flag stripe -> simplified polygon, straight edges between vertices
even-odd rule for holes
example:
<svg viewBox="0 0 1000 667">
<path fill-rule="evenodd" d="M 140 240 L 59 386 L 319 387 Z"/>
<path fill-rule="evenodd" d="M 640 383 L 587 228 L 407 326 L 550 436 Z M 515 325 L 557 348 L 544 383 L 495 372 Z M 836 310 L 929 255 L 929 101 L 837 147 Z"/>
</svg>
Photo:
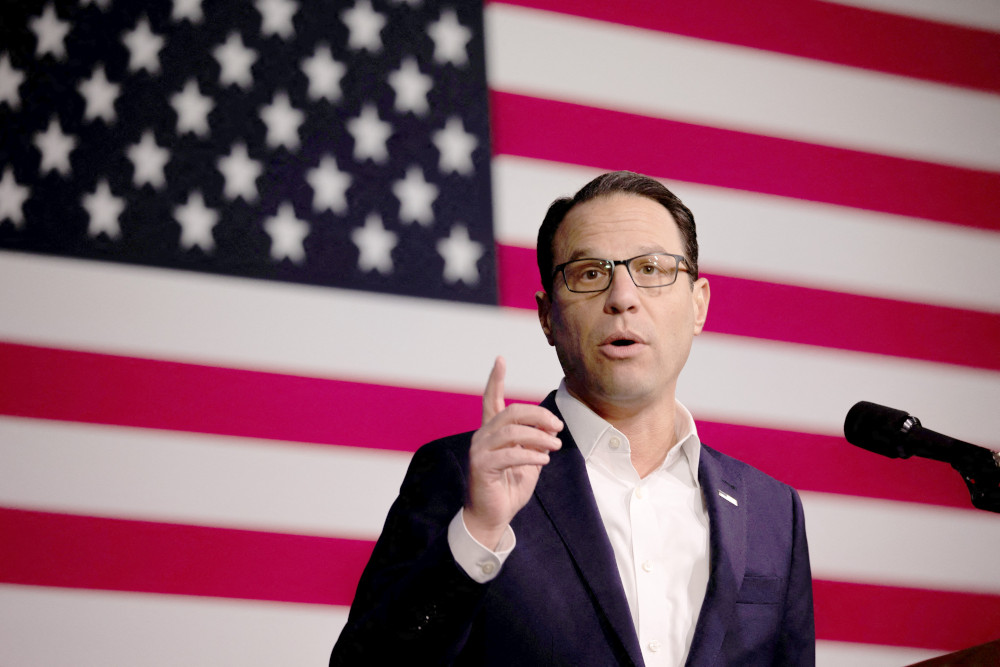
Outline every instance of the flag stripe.
<svg viewBox="0 0 1000 667">
<path fill-rule="evenodd" d="M 897 301 L 714 274 L 708 276 L 713 292 L 707 330 L 721 333 L 956 364 L 1000 371 L 1000 314 Z M 501 304 L 509 307 L 535 310 L 534 293 L 541 288 L 537 273 L 535 253 L 532 249 L 500 245 L 497 249 L 500 272 L 499 292 Z M 776 313 L 795 312 L 795 318 L 776 317 Z"/>
<path fill-rule="evenodd" d="M 628 168 L 662 178 L 676 178 L 692 182 L 841 205 L 1000 231 L 995 211 L 1000 207 L 1000 174 L 781 139 L 545 99 L 496 90 L 490 95 L 494 116 L 493 152 L 607 169 Z M 621 142 L 622 134 L 643 136 L 643 142 Z"/>
<path fill-rule="evenodd" d="M 270 441 L 5 417 L 0 419 L 0 507 L 168 523 L 375 541 L 396 494 L 410 457 L 399 452 Z M 1000 594 L 992 556 L 1000 547 L 1000 527 L 992 515 L 970 509 L 968 502 L 961 508 L 873 499 L 803 490 L 801 495 L 805 511 L 814 574 L 820 578 L 901 586 Z M 794 435 L 775 434 L 775 441 L 755 442 L 751 453 L 771 446 L 788 457 L 808 458 L 809 438 L 785 448 L 781 439 L 794 440 Z M 908 483 L 903 475 L 872 482 L 879 492 L 895 493 Z M 784 474 L 785 465 L 763 468 L 773 474 Z M 816 468 L 827 464 L 822 451 L 816 458 Z M 867 465 L 856 465 L 857 475 L 865 477 Z M 356 499 L 363 494 L 366 502 L 359 507 Z M 895 462 L 905 471 L 908 462 Z M 927 484 L 939 481 L 928 475 Z M 856 462 L 849 454 L 846 463 Z"/>
<path fill-rule="evenodd" d="M 0 265 L 0 341 L 302 376 L 480 395 L 495 353 L 508 360 L 508 393 L 513 397 L 538 401 L 559 382 L 562 371 L 539 331 L 537 316 L 526 311 L 410 301 L 336 290 L 301 289 L 283 285 L 185 273 L 9 254 Z M 711 333 L 705 333 L 695 341 L 678 394 L 693 413 L 706 420 L 831 435 L 841 433 L 845 413 L 858 399 L 880 402 L 912 411 L 930 428 L 983 446 L 999 446 L 1000 416 L 989 402 L 1000 390 L 1000 373 L 972 368 Z M 473 429 L 479 422 L 479 409 L 468 423 L 459 416 L 446 431 Z M 18 285 L 31 284 L 35 299 L 24 300 Z M 406 339 L 399 339 L 399 323 L 406 323 Z M 476 341 L 476 345 L 456 345 L 455 341 Z"/>
<path fill-rule="evenodd" d="M 346 621 L 348 608 L 340 606 L 306 605 L 132 593 L 9 585 L 0 584 L 0 640 L 5 656 L 15 665 L 64 665 L 82 663 L 81 647 L 86 647 L 87 665 L 142 665 L 146 667 L 176 667 L 179 660 L 192 665 L 299 665 L 322 664 L 328 659 L 332 642 Z M 940 655 L 940 651 L 827 641 L 817 642 L 817 665 L 864 665 L 868 667 L 897 667 Z M 37 641 L 38 628 L 43 628 L 60 641 Z"/>
<path fill-rule="evenodd" d="M 640 31 L 605 22 L 568 17 L 503 5 L 491 5 L 485 13 L 491 89 L 676 121 L 865 152 L 990 171 L 1000 171 L 1000 138 L 993 136 L 1000 111 L 1000 99 L 993 94 L 810 60 L 789 58 L 774 53 L 650 31 Z M 640 132 L 614 133 L 620 144 L 629 145 L 648 136 Z M 735 143 L 723 155 L 747 146 Z M 517 44 L 516 48 L 495 48 L 490 45 Z M 766 160 L 757 167 L 772 166 Z"/>
<path fill-rule="evenodd" d="M 345 623 L 348 609 L 341 606 L 246 601 L 229 599 L 10 585 L 0 585 L 0 640 L 6 664 L 19 666 L 40 665 L 140 665 L 147 667 L 246 665 L 322 665 L 328 660 L 332 643 Z"/>
<path fill-rule="evenodd" d="M 68 515 L 0 508 L 0 532 L 5 542 L 18 547 L 0 554 L 0 583 L 130 591 L 336 605 L 348 605 L 373 545 L 368 542 Z M 1000 611 L 1000 596 L 865 585 L 814 580 L 819 638 L 948 650 L 987 641 Z M 939 624 L 937 615 L 963 619 L 963 623 Z M 935 617 L 923 613 L 928 608 L 935 608 Z M 912 634 L 911 627 L 919 627 L 926 632 Z M 857 623 L 859 613 L 870 623 Z"/>
<path fill-rule="evenodd" d="M 289 442 L 0 416 L 0 506 L 153 521 L 368 540 L 376 539 L 408 465 L 409 453 L 379 449 L 307 444 Z"/>
<path fill-rule="evenodd" d="M 799 490 L 842 494 L 968 509 L 972 508 L 969 493 L 960 476 L 946 464 L 925 459 L 893 460 L 853 447 L 845 447 L 844 437 L 813 434 L 697 420 L 700 437 L 704 442 L 775 476 Z"/>
<path fill-rule="evenodd" d="M 0 580 L 4 583 L 250 599 L 319 604 L 350 605 L 362 570 L 371 554 L 373 542 L 364 541 L 38 512 L 0 507 L 0 535 L 6 545 L 17 545 L 0 553 Z"/>
<path fill-rule="evenodd" d="M 0 343 L 0 368 L 7 379 L 0 393 L 0 415 L 172 430 L 411 452 L 463 421 L 473 429 L 482 405 L 478 396 L 192 364 Z M 929 461 L 907 462 L 906 466 L 848 446 L 843 438 L 713 422 L 701 422 L 705 440 L 802 489 L 930 503 L 969 508 L 969 499 L 957 475 L 946 466 Z M 394 419 L 384 419 L 384 405 L 393 405 Z M 882 476 L 895 480 L 890 486 L 880 481 Z M 190 387 L 199 387 L 197 394 L 186 390 Z"/>
<path fill-rule="evenodd" d="M 995 280 L 997 259 L 1000 254 L 1000 233 L 832 205 L 671 180 L 666 183 L 695 212 L 701 249 L 701 266 L 705 272 L 948 307 L 1000 313 L 1000 281 Z M 538 225 L 549 204 L 558 196 L 571 194 L 582 184 L 602 173 L 597 169 L 511 156 L 494 158 L 493 169 L 498 243 L 502 246 L 535 248 Z"/>
<path fill-rule="evenodd" d="M 495 2 L 538 9 L 775 52 L 1000 93 L 1000 34 L 822 2 L 800 2 L 796 0 L 770 0 L 764 11 L 757 7 L 735 11 L 732 3 L 724 0 L 666 5 L 656 0 L 638 0 L 629 3 L 626 8 L 599 0 L 491 0 Z M 927 57 L 927 44 L 939 45 L 933 58 Z"/>
<path fill-rule="evenodd" d="M 997 620 L 1000 616 L 1000 596 L 922 590 L 819 580 L 814 580 L 814 592 L 817 636 L 829 640 L 884 644 L 953 651 L 995 640 L 997 636 Z M 941 618 L 948 618 L 948 623 L 942 623 Z"/>
<path fill-rule="evenodd" d="M 0 390 L 0 412 L 16 416 L 166 429 L 304 442 L 347 445 L 409 451 L 463 422 L 474 428 L 482 407 L 480 397 L 399 387 L 163 361 L 0 343 L 0 366 L 7 381 Z M 394 419 L 384 420 L 384 405 L 393 405 Z"/>
</svg>

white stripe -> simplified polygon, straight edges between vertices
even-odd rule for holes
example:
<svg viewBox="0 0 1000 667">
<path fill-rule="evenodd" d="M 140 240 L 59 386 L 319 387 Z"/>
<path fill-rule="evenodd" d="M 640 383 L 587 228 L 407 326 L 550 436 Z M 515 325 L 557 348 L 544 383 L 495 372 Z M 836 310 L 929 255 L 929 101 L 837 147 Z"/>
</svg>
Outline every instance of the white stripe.
<svg viewBox="0 0 1000 667">
<path fill-rule="evenodd" d="M 472 394 L 480 394 L 496 353 L 508 359 L 508 395 L 535 400 L 556 386 L 562 374 L 553 351 L 546 345 L 534 313 L 230 278 L 3 252 L 0 258 L 0 340 L 156 358 L 410 386 L 434 387 Z M 845 412 L 858 400 L 868 400 L 912 411 L 930 428 L 976 444 L 1000 448 L 1000 416 L 992 402 L 1000 392 L 1000 373 L 967 368 L 707 333 L 698 339 L 681 380 L 681 396 L 700 418 L 823 433 L 840 433 Z"/>
<path fill-rule="evenodd" d="M 411 455 L 404 453 L 183 433 L 0 417 L 0 505 L 34 510 L 287 533 L 374 540 L 397 493 Z"/>
<path fill-rule="evenodd" d="M 673 181 L 665 183 L 691 208 L 697 221 L 702 271 L 893 299 L 1000 313 L 1000 281 L 996 280 L 996 268 L 1000 261 L 1000 233 L 742 191 Z M 534 249 L 537 230 L 548 206 L 556 197 L 570 195 L 602 171 L 569 165 L 502 155 L 493 161 L 496 236 L 501 243 Z"/>
<path fill-rule="evenodd" d="M 801 495 L 805 515 L 813 577 L 822 580 L 847 581 L 879 585 L 1000 594 L 1000 579 L 996 572 L 996 554 L 1000 552 L 1000 522 L 994 513 L 803 491 Z"/>
<path fill-rule="evenodd" d="M 826 0 L 827 2 L 892 13 L 939 22 L 991 31 L 1000 32 L 1000 4 L 995 0 L 949 0 L 945 3 L 941 0 Z"/>
<path fill-rule="evenodd" d="M 0 505 L 22 509 L 301 534 L 374 539 L 379 535 L 387 509 L 395 498 L 405 463 L 404 456 L 230 438 L 6 418 L 0 419 Z M 989 513 L 808 492 L 802 493 L 814 575 L 821 579 L 868 582 L 878 584 L 1000 593 L 1000 584 L 994 574 L 994 556 L 1000 549 L 1000 523 Z"/>
<path fill-rule="evenodd" d="M 988 170 L 1000 170 L 1000 97 L 986 93 L 768 52 L 494 3 L 485 8 L 487 63 L 490 88 L 771 136 Z"/>
<path fill-rule="evenodd" d="M 939 656 L 941 652 L 890 646 L 828 641 L 819 640 L 816 646 L 816 667 L 899 667 L 903 665 L 910 665 Z"/>
<path fill-rule="evenodd" d="M 333 645 L 347 617 L 346 607 L 224 600 L 207 598 L 41 588 L 0 584 L 0 642 L 5 666 L 73 665 L 77 667 L 106 667 L 110 665 L 141 665 L 145 667 L 217 667 L 223 665 L 263 666 L 286 665 L 326 665 Z"/>
</svg>

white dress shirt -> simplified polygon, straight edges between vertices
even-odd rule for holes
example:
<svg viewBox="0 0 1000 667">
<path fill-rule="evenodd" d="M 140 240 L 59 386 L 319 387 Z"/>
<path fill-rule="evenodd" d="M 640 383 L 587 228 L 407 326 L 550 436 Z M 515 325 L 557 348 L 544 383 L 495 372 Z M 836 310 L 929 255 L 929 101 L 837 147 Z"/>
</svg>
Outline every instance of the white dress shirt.
<svg viewBox="0 0 1000 667">
<path fill-rule="evenodd" d="M 692 416 L 678 401 L 675 414 L 675 446 L 671 448 L 662 466 L 641 479 L 631 462 L 629 441 L 622 433 L 568 393 L 563 383 L 556 394 L 556 403 L 585 460 L 589 479 L 613 550 L 645 663 L 650 667 L 683 665 L 691 646 L 695 626 L 705 595 L 709 573 L 709 546 L 708 517 L 697 476 L 700 443 Z M 495 577 L 517 542 L 509 527 L 496 553 L 477 542 L 466 530 L 460 510 L 449 526 L 449 543 L 456 560 L 473 579 L 484 583 Z"/>
</svg>

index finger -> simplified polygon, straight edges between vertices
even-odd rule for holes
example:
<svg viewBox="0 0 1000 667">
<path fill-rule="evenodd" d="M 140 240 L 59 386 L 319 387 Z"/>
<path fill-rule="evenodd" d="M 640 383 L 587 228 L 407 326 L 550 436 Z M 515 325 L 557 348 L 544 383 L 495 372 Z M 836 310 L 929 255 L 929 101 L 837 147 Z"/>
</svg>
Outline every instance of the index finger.
<svg viewBox="0 0 1000 667">
<path fill-rule="evenodd" d="M 483 397 L 483 419 L 482 421 L 484 425 L 503 410 L 505 408 L 504 393 L 504 382 L 506 366 L 504 358 L 499 355 L 496 359 L 487 382 Z"/>
</svg>

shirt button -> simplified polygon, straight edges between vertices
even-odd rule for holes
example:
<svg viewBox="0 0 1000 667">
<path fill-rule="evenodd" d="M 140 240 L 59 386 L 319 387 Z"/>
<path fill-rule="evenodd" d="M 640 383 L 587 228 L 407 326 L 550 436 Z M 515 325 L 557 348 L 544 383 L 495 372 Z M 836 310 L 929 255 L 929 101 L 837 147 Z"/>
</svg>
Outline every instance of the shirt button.
<svg viewBox="0 0 1000 667">
<path fill-rule="evenodd" d="M 661 649 L 662 645 L 660 641 L 656 640 L 653 640 L 648 643 L 648 649 L 652 652 L 657 652 Z"/>
<path fill-rule="evenodd" d="M 646 494 L 645 487 L 641 486 L 636 488 L 635 493 L 635 497 L 639 499 L 640 499 L 644 498 Z"/>
<path fill-rule="evenodd" d="M 491 575 L 495 570 L 495 564 L 491 562 L 486 562 L 481 565 L 481 571 L 486 575 Z"/>
<path fill-rule="evenodd" d="M 641 568 L 646 572 L 650 572 L 652 571 L 654 566 L 653 565 L 652 561 L 646 560 L 648 561 L 643 562 Z"/>
<path fill-rule="evenodd" d="M 609 441 L 609 446 L 614 450 L 618 450 L 621 445 L 621 440 L 617 437 L 612 437 Z"/>
</svg>

